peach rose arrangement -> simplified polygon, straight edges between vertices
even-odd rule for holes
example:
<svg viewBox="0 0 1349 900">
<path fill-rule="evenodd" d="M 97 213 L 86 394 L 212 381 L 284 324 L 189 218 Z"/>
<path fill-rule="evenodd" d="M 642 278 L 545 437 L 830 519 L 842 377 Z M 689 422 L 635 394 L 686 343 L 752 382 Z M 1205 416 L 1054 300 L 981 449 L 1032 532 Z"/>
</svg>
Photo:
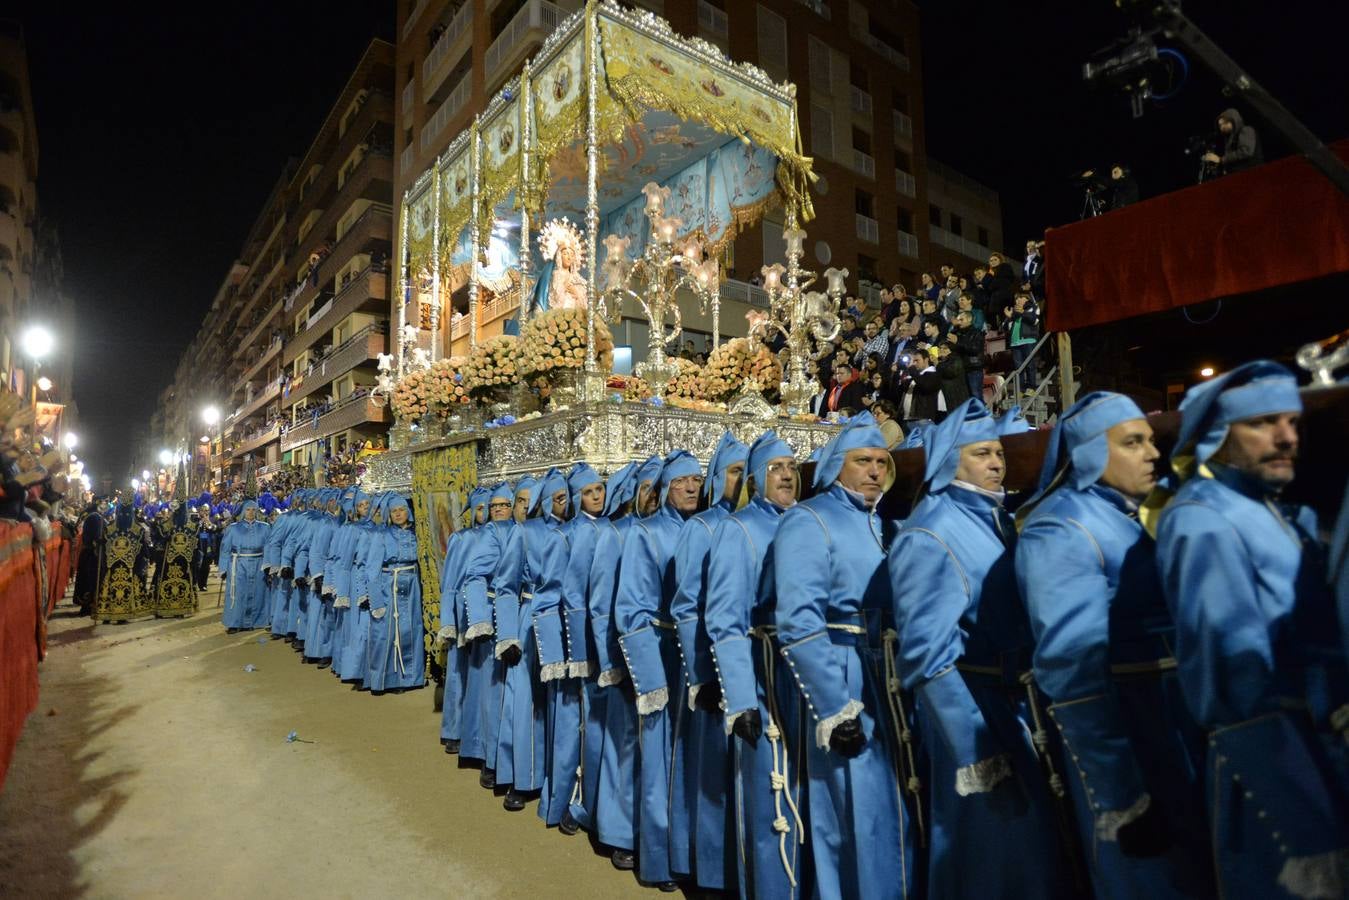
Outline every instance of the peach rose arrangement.
<svg viewBox="0 0 1349 900">
<path fill-rule="evenodd" d="M 642 402 L 651 398 L 653 393 L 649 384 L 643 379 L 634 375 L 615 375 L 609 376 L 606 382 L 606 388 L 610 394 L 618 394 L 625 402 Z"/>
<path fill-rule="evenodd" d="M 432 386 L 426 371 L 415 371 L 407 374 L 395 385 L 391 401 L 394 412 L 398 419 L 408 422 L 417 422 L 429 411 L 432 400 Z"/>
<path fill-rule="evenodd" d="M 753 381 L 762 392 L 776 392 L 782 379 L 782 367 L 777 357 L 765 347 L 752 348 L 746 338 L 734 338 L 723 343 L 710 354 L 705 370 L 705 393 L 707 400 L 726 401 L 737 393 L 747 381 Z"/>
<path fill-rule="evenodd" d="M 510 387 L 519 382 L 518 341 L 514 335 L 500 335 L 482 343 L 472 351 L 462 371 L 464 384 L 470 397 L 488 402 L 502 401 Z"/>
<path fill-rule="evenodd" d="M 697 401 L 703 400 L 706 395 L 706 391 L 704 370 L 693 361 L 681 358 L 672 358 L 681 371 L 667 382 L 666 394 L 671 400 L 678 399 Z"/>
<path fill-rule="evenodd" d="M 558 370 L 569 369 L 578 370 L 584 367 L 586 356 L 586 310 L 573 308 L 547 310 L 531 319 L 521 328 L 520 343 L 520 371 L 523 377 L 534 383 L 540 376 L 546 378 Z M 614 344 L 611 331 L 601 319 L 597 318 L 594 327 L 596 365 L 602 374 L 612 371 Z"/>
<path fill-rule="evenodd" d="M 427 376 L 430 386 L 430 396 L 435 413 L 441 418 L 445 418 L 470 402 L 469 392 L 464 373 L 467 363 L 466 357 L 449 357 L 440 359 L 432 363 Z"/>
</svg>

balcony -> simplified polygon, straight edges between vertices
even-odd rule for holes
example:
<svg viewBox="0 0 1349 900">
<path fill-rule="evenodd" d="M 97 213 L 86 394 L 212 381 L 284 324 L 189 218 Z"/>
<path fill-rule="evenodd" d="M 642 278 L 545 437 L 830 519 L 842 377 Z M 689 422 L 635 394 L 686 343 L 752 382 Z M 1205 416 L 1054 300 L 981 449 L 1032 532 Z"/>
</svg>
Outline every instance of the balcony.
<svg viewBox="0 0 1349 900">
<path fill-rule="evenodd" d="M 467 106 L 471 93 L 471 72 L 466 72 L 458 84 L 423 128 L 420 135 L 420 148 L 423 153 L 429 152 L 434 146 L 437 139 L 451 121 Z"/>
<path fill-rule="evenodd" d="M 415 163 L 415 150 L 416 144 L 410 140 L 400 154 L 398 175 L 400 179 L 409 180 L 412 174 L 412 169 Z"/>
<path fill-rule="evenodd" d="M 0 151 L 0 186 L 7 187 L 15 197 L 15 205 L 19 203 L 26 177 L 20 156 L 17 152 L 9 151 Z"/>
<path fill-rule="evenodd" d="M 520 307 L 520 298 L 518 289 L 503 294 L 480 306 L 479 311 L 479 317 L 480 327 L 491 323 L 510 314 Z M 451 322 L 451 340 L 459 339 L 468 335 L 470 319 L 466 314 Z"/>
<path fill-rule="evenodd" d="M 930 238 L 931 242 L 947 248 L 977 261 L 986 262 L 991 250 L 986 246 L 954 234 L 937 226 L 930 226 Z"/>
<path fill-rule="evenodd" d="M 348 398 L 314 420 L 292 427 L 282 435 L 281 448 L 283 452 L 344 430 L 368 423 L 387 423 L 391 420 L 387 408 L 375 404 L 365 395 Z"/>
<path fill-rule="evenodd" d="M 259 432 L 254 433 L 235 445 L 230 454 L 233 459 L 248 453 L 254 452 L 281 436 L 279 419 L 270 426 Z"/>
<path fill-rule="evenodd" d="M 367 269 L 352 278 L 325 304 L 328 308 L 311 317 L 308 326 L 297 335 L 293 335 L 286 346 L 283 362 L 287 366 L 299 355 L 329 333 L 351 314 L 358 311 L 388 313 L 387 273 Z"/>
<path fill-rule="evenodd" d="M 390 157 L 372 150 L 348 177 L 342 188 L 298 247 L 292 259 L 305 259 L 311 251 L 332 240 L 336 233 L 336 224 L 349 210 L 357 199 L 367 199 L 376 201 L 330 249 L 329 253 L 321 265 L 319 284 L 324 284 L 332 275 L 332 266 L 337 259 L 344 265 L 349 260 L 350 254 L 343 255 L 341 249 L 354 234 L 361 231 L 363 219 L 369 216 L 371 210 L 383 210 L 389 223 L 383 226 L 386 238 L 392 241 L 392 219 L 389 213 L 389 207 L 382 202 L 392 196 L 392 161 Z M 293 297 L 290 305 L 308 303 L 317 293 L 314 287 L 303 281 L 306 288 Z"/>
<path fill-rule="evenodd" d="M 244 337 L 235 347 L 233 354 L 235 358 L 257 342 L 282 307 L 283 299 L 278 299 L 259 319 L 256 323 L 251 326 L 248 333 Z"/>
<path fill-rule="evenodd" d="M 698 0 L 698 23 L 699 27 L 715 37 L 725 38 L 729 36 L 729 25 L 727 13 L 705 0 Z"/>
<path fill-rule="evenodd" d="M 417 21 L 426 9 L 428 5 L 429 0 L 418 0 L 413 10 L 405 22 L 401 36 L 405 39 L 409 37 Z"/>
<path fill-rule="evenodd" d="M 901 230 L 898 233 L 898 247 L 900 255 L 915 259 L 919 258 L 919 244 L 916 235 Z"/>
<path fill-rule="evenodd" d="M 374 359 L 386 350 L 386 331 L 384 327 L 368 326 L 319 361 L 300 379 L 293 384 L 286 399 L 287 404 L 298 403 L 335 379 L 362 364 Z"/>
<path fill-rule="evenodd" d="M 899 194 L 911 197 L 916 197 L 916 181 L 913 175 L 902 170 L 895 169 L 895 183 L 896 189 Z"/>
<path fill-rule="evenodd" d="M 489 46 L 485 58 L 486 85 L 493 86 L 508 69 L 510 64 L 523 58 L 534 50 L 536 44 L 558 27 L 567 14 L 562 8 L 546 0 L 529 0 Z"/>
<path fill-rule="evenodd" d="M 851 30 L 854 39 L 871 49 L 902 72 L 909 72 L 911 68 L 910 60 L 904 53 L 896 49 L 864 28 L 855 25 Z"/>
<path fill-rule="evenodd" d="M 16 259 L 19 255 L 19 227 L 17 217 L 12 213 L 0 212 L 0 260 Z"/>
<path fill-rule="evenodd" d="M 850 87 L 850 108 L 853 113 L 869 118 L 873 115 L 873 104 L 872 97 L 869 93 L 854 85 Z"/>
<path fill-rule="evenodd" d="M 870 179 L 874 179 L 875 175 L 875 161 L 870 155 L 854 148 L 852 154 L 852 165 L 854 170 L 863 176 Z"/>
<path fill-rule="evenodd" d="M 253 381 L 262 370 L 280 351 L 284 343 L 283 339 L 278 335 L 264 350 L 260 357 L 249 366 L 236 380 L 232 389 L 231 394 L 244 388 L 248 382 Z"/>
<path fill-rule="evenodd" d="M 470 43 L 473 21 L 473 2 L 469 0 L 459 8 L 423 62 L 422 73 L 423 95 L 429 102 L 437 96 L 446 79 Z"/>
<path fill-rule="evenodd" d="M 855 215 L 856 221 L 856 234 L 859 239 L 875 244 L 879 242 L 879 228 L 877 220 L 859 213 Z"/>
<path fill-rule="evenodd" d="M 281 380 L 278 378 L 269 383 L 250 399 L 245 400 L 244 404 L 236 410 L 234 414 L 229 417 L 231 422 L 237 422 L 247 418 L 262 408 L 269 402 L 279 396 L 281 388 Z"/>
<path fill-rule="evenodd" d="M 797 0 L 800 5 L 804 6 L 823 18 L 827 21 L 831 20 L 831 11 L 826 0 Z"/>
<path fill-rule="evenodd" d="M 416 81 L 410 78 L 401 93 L 401 113 L 404 118 L 410 118 L 416 96 Z"/>
<path fill-rule="evenodd" d="M 893 112 L 893 124 L 895 136 L 901 138 L 911 141 L 913 136 L 913 122 L 911 117 L 897 110 Z"/>
</svg>

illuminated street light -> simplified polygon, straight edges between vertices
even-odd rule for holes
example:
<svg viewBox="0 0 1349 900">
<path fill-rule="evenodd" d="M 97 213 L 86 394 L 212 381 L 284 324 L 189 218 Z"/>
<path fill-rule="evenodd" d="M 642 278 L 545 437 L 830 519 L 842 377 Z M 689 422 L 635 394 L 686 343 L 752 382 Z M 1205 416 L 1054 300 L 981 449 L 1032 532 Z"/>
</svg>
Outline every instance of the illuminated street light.
<svg viewBox="0 0 1349 900">
<path fill-rule="evenodd" d="M 49 355 L 54 347 L 55 340 L 51 332 L 44 327 L 39 325 L 29 326 L 22 336 L 21 341 L 25 354 L 37 361 Z"/>
<path fill-rule="evenodd" d="M 201 414 L 203 422 L 209 426 L 215 426 L 220 420 L 220 411 L 215 405 L 208 405 L 202 410 Z"/>
<path fill-rule="evenodd" d="M 52 381 L 47 376 L 41 376 L 36 380 L 36 384 L 39 390 L 43 392 L 48 392 L 52 389 L 53 385 Z"/>
<path fill-rule="evenodd" d="M 130 482 L 133 491 L 139 490 L 141 482 L 137 478 L 132 478 Z"/>
<path fill-rule="evenodd" d="M 1207 366 L 1200 369 L 1200 375 L 1205 378 L 1209 378 L 1213 376 L 1215 372 L 1215 368 Z"/>
<path fill-rule="evenodd" d="M 209 436 L 203 435 L 200 439 L 200 443 L 205 444 L 209 444 L 210 440 Z"/>
<path fill-rule="evenodd" d="M 151 476 L 151 472 L 147 469 L 142 471 L 141 475 L 142 481 L 148 482 Z"/>
<path fill-rule="evenodd" d="M 167 449 L 161 449 L 158 455 L 159 462 L 166 467 L 172 464 L 175 460 L 175 454 L 171 451 Z"/>
<path fill-rule="evenodd" d="M 66 432 L 62 438 L 62 444 L 68 451 L 74 449 L 78 444 L 78 435 L 74 432 Z"/>
</svg>

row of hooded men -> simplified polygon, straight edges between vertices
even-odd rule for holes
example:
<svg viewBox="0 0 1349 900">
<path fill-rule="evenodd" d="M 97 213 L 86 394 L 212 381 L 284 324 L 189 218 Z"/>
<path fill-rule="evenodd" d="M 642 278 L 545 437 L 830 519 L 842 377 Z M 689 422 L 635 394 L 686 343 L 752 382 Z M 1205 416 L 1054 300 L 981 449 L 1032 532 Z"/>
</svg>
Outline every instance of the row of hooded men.
<svg viewBox="0 0 1349 900">
<path fill-rule="evenodd" d="M 227 527 L 220 542 L 219 563 L 224 592 L 222 622 L 230 631 L 269 629 L 273 639 L 287 639 L 307 663 L 330 669 L 340 679 L 377 694 L 422 686 L 425 675 L 425 646 L 416 540 L 407 499 L 395 493 L 368 495 L 356 488 L 300 489 L 291 495 L 289 508 L 270 525 L 264 520 L 278 504 L 268 493 L 244 503 L 240 519 Z"/>
<path fill-rule="evenodd" d="M 1124 395 L 1092 392 L 1060 417 L 1035 492 L 1010 516 L 1003 487 L 1005 424 L 971 399 L 925 436 L 926 464 L 920 497 L 904 523 L 883 522 L 875 507 L 894 476 L 886 441 L 867 413 L 852 419 L 816 458 L 813 496 L 801 502 L 794 450 L 770 431 L 747 448 L 724 436 L 706 471 L 685 451 L 622 468 L 605 482 L 587 465 L 472 493 L 475 527 L 453 536 L 444 562 L 441 643 L 449 653 L 441 738 L 448 751 L 481 762 L 484 787 L 508 786 L 505 808 L 519 811 L 537 794 L 540 818 L 568 834 L 583 826 L 644 881 L 672 890 L 680 882 L 758 897 L 1144 897 L 1343 897 L 1346 883 L 1346 677 L 1312 511 L 1280 502 L 1297 454 L 1300 401 L 1293 376 L 1276 364 L 1251 363 L 1190 391 L 1170 475 L 1159 486 L 1158 453 L 1145 415 Z"/>
</svg>

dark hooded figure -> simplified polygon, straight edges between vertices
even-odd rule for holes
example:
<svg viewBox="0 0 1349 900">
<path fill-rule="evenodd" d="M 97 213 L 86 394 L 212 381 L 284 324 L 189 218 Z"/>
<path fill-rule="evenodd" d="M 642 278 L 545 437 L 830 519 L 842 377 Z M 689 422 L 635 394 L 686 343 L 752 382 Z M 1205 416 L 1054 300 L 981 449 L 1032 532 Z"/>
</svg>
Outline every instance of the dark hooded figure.
<svg viewBox="0 0 1349 900">
<path fill-rule="evenodd" d="M 75 601 L 79 608 L 81 615 L 91 615 L 98 592 L 99 574 L 103 549 L 104 533 L 106 522 L 96 503 L 90 503 L 84 513 L 81 524 L 80 550 L 77 565 L 75 589 Z"/>
<path fill-rule="evenodd" d="M 1223 142 L 1221 154 L 1209 154 L 1219 157 L 1216 161 L 1222 174 L 1229 174 L 1258 166 L 1264 163 L 1263 149 L 1257 132 L 1254 127 L 1245 124 L 1241 115 L 1234 107 L 1223 111 L 1218 117 L 1217 124 Z"/>
</svg>

